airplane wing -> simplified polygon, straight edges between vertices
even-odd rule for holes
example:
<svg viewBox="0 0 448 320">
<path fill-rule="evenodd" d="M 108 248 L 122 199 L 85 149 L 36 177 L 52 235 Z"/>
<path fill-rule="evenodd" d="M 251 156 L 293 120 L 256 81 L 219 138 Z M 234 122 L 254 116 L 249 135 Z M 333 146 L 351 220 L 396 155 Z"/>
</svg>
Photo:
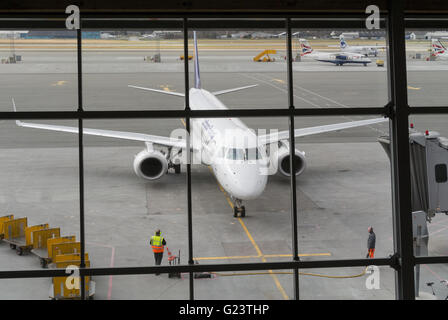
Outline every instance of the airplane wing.
<svg viewBox="0 0 448 320">
<path fill-rule="evenodd" d="M 242 90 L 253 87 L 258 86 L 256 83 L 255 85 L 251 85 L 242 87 L 235 88 L 224 90 L 213 92 L 212 94 L 216 96 L 217 95 L 219 95 L 223 94 L 237 91 Z"/>
<path fill-rule="evenodd" d="M 143 87 L 136 86 L 132 85 L 128 85 L 128 87 L 134 88 L 147 91 L 151 91 L 165 94 L 177 96 L 183 97 L 186 96 L 182 93 L 175 92 L 162 90 L 155 89 Z"/>
<path fill-rule="evenodd" d="M 295 129 L 294 135 L 296 138 L 310 135 L 328 132 L 363 126 L 386 122 L 390 120 L 387 118 L 375 118 L 377 119 L 372 119 L 356 121 L 334 124 L 312 127 L 307 128 Z M 289 131 L 285 130 L 277 133 L 273 133 L 265 135 L 262 135 L 258 137 L 259 144 L 268 144 L 276 142 L 282 140 L 289 140 Z"/>
<path fill-rule="evenodd" d="M 98 136 L 122 139 L 152 143 L 165 146 L 186 149 L 186 143 L 185 139 L 180 139 L 168 137 L 144 134 L 138 133 L 118 131 L 109 130 L 95 129 L 83 128 L 83 134 L 88 135 Z M 40 129 L 63 132 L 72 133 L 78 133 L 78 128 L 74 127 L 58 125 L 54 125 L 33 123 L 23 122 L 19 120 L 16 120 L 16 124 L 21 127 Z M 14 111 L 16 111 L 15 103 L 13 98 L 13 103 Z"/>
</svg>

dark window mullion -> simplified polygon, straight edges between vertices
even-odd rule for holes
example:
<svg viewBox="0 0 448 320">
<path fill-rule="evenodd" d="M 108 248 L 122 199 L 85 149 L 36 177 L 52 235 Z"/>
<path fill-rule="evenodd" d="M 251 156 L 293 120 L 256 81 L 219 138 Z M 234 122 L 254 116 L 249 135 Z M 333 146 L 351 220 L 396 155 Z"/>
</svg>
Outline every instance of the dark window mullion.
<svg viewBox="0 0 448 320">
<path fill-rule="evenodd" d="M 298 250 L 298 229 L 296 189 L 295 158 L 294 114 L 293 112 L 295 108 L 294 103 L 293 80 L 292 57 L 291 19 L 287 18 L 286 21 L 287 45 L 287 74 L 288 96 L 288 107 L 291 112 L 289 116 L 289 140 L 290 153 L 289 157 L 290 163 L 290 183 L 291 205 L 292 240 L 292 256 L 294 261 L 299 261 Z M 293 277 L 294 299 L 299 300 L 299 269 L 294 267 Z"/>
<path fill-rule="evenodd" d="M 78 113 L 80 113 L 80 116 L 78 120 L 79 163 L 79 180 L 80 222 L 80 252 L 81 256 L 80 261 L 80 268 L 85 268 L 85 239 L 84 200 L 84 171 L 83 148 L 83 120 L 82 116 L 83 110 L 82 79 L 82 39 L 81 20 L 80 23 L 80 27 L 77 31 L 77 60 L 78 92 Z M 81 300 L 85 300 L 85 277 L 81 275 Z"/>
<path fill-rule="evenodd" d="M 184 44 L 184 68 L 185 90 L 185 117 L 187 136 L 186 142 L 187 170 L 187 201 L 188 213 L 187 211 L 188 219 L 188 265 L 194 265 L 193 254 L 193 242 L 192 219 L 192 205 L 191 182 L 191 168 L 190 131 L 190 121 L 191 119 L 189 114 L 190 110 L 189 95 L 189 87 L 188 42 L 188 19 L 184 18 L 183 22 Z M 194 279 L 193 274 L 191 271 L 189 274 L 189 299 L 194 301 Z"/>
</svg>

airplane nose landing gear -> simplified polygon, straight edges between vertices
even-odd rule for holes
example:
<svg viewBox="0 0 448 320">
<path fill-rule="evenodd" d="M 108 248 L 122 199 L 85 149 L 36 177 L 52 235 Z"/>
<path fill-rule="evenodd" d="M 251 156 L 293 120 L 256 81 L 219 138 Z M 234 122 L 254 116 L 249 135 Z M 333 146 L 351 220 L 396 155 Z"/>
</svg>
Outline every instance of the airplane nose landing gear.
<svg viewBox="0 0 448 320">
<path fill-rule="evenodd" d="M 238 213 L 240 213 L 240 217 L 245 217 L 245 208 L 242 204 L 242 201 L 239 199 L 235 199 L 233 208 L 234 210 L 234 216 L 235 218 L 238 217 Z"/>
</svg>

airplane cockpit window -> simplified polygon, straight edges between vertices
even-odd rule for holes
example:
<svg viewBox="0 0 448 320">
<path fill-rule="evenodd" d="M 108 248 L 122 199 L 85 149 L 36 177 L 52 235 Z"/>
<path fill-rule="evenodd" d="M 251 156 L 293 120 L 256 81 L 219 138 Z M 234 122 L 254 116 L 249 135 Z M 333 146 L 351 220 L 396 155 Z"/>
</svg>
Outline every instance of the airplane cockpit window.
<svg viewBox="0 0 448 320">
<path fill-rule="evenodd" d="M 244 150 L 243 149 L 229 148 L 226 154 L 226 159 L 233 160 L 244 160 L 245 156 Z"/>
<path fill-rule="evenodd" d="M 245 159 L 248 160 L 259 160 L 260 158 L 260 154 L 258 148 L 247 148 L 249 149 L 245 149 Z"/>
<path fill-rule="evenodd" d="M 229 148 L 225 154 L 225 158 L 231 160 L 245 160 L 243 161 L 252 160 L 259 160 L 261 157 L 258 148 L 251 148 L 241 149 L 233 148 Z"/>
</svg>

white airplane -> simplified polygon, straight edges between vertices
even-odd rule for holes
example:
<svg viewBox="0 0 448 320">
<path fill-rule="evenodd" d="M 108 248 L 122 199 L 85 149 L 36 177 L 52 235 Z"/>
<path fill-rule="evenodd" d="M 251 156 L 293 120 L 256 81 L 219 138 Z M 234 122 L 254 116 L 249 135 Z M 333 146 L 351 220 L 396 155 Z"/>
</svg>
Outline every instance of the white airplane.
<svg viewBox="0 0 448 320">
<path fill-rule="evenodd" d="M 266 186 L 268 177 L 267 172 L 268 166 L 274 164 L 283 176 L 290 177 L 289 138 L 289 131 L 283 131 L 261 135 L 257 135 L 251 130 L 238 118 L 196 118 L 192 120 L 192 131 L 190 149 L 194 154 L 201 153 L 200 163 L 210 167 L 217 180 L 234 201 L 234 216 L 245 217 L 245 208 L 242 204 L 243 200 L 255 199 L 262 194 Z M 142 179 L 153 180 L 160 178 L 167 173 L 169 168 L 174 168 L 175 173 L 180 173 L 179 156 L 187 154 L 187 139 L 160 136 L 138 133 L 84 128 L 82 133 L 89 135 L 125 139 L 144 142 L 146 147 L 134 157 L 133 167 L 135 172 Z M 194 64 L 195 86 L 189 90 L 190 108 L 193 110 L 228 109 L 216 96 L 257 86 L 253 85 L 219 91 L 210 92 L 202 88 L 200 77 L 196 33 L 194 33 L 194 44 L 195 56 Z M 293 132 L 295 137 L 299 137 L 380 123 L 388 121 L 384 118 L 371 119 L 297 129 Z M 23 122 L 18 120 L 16 125 L 23 127 L 74 133 L 78 133 L 78 127 L 73 127 Z M 294 155 L 296 176 L 300 175 L 306 168 L 305 153 L 295 148 Z M 185 94 L 129 85 L 129 87 L 185 98 Z M 13 98 L 13 107 L 16 112 L 15 102 Z M 265 147 L 269 146 L 269 154 Z M 244 144 L 240 143 L 243 136 Z"/>
<path fill-rule="evenodd" d="M 326 62 L 333 63 L 338 66 L 341 66 L 345 64 L 362 64 L 366 67 L 368 63 L 372 63 L 370 59 L 361 54 L 352 53 L 348 52 L 331 52 L 333 53 L 326 52 L 322 52 L 314 51 L 306 39 L 299 39 L 302 51 L 301 55 L 309 57 L 321 62 Z"/>
<path fill-rule="evenodd" d="M 141 38 L 146 39 L 151 39 L 160 38 L 161 36 L 162 35 L 175 33 L 179 33 L 181 32 L 180 30 L 176 30 L 170 31 L 169 30 L 165 31 L 161 30 L 163 31 L 153 31 L 153 33 L 149 34 L 143 34 L 141 37 Z"/>
<path fill-rule="evenodd" d="M 378 50 L 380 49 L 384 49 L 387 47 L 385 46 L 349 46 L 342 35 L 340 38 L 340 47 L 341 51 L 347 52 L 354 53 L 362 54 L 366 56 L 372 55 L 376 57 L 378 54 Z"/>
<path fill-rule="evenodd" d="M 435 56 L 437 59 L 442 60 L 448 60 L 448 52 L 446 48 L 441 42 L 440 40 L 436 39 L 432 39 L 432 56 Z"/>
</svg>

